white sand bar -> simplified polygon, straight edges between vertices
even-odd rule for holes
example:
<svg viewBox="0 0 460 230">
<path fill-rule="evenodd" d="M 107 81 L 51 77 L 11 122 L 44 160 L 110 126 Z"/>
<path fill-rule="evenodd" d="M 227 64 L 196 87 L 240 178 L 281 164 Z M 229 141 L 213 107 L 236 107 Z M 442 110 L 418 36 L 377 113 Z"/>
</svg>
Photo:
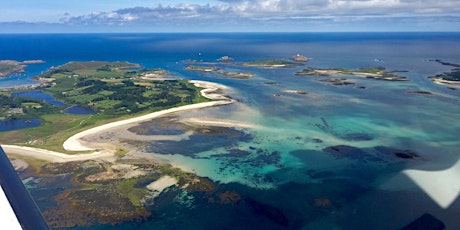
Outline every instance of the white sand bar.
<svg viewBox="0 0 460 230">
<path fill-rule="evenodd" d="M 190 81 L 197 86 L 205 88 L 200 92 L 204 97 L 218 101 L 205 102 L 196 104 L 192 104 L 164 110 L 137 117 L 110 123 L 89 129 L 72 136 L 64 142 L 63 146 L 65 150 L 72 151 L 94 151 L 93 153 L 87 154 L 81 154 L 71 155 L 53 151 L 30 147 L 11 145 L 2 145 L 6 153 L 16 154 L 47 160 L 53 162 L 63 162 L 105 158 L 109 159 L 114 157 L 115 150 L 109 149 L 97 150 L 91 146 L 91 140 L 84 140 L 86 136 L 91 135 L 113 128 L 124 125 L 153 119 L 157 117 L 172 113 L 195 109 L 199 109 L 214 106 L 229 104 L 235 102 L 235 100 L 229 98 L 216 91 L 223 89 L 229 89 L 226 86 L 215 83 L 200 81 Z"/>
<path fill-rule="evenodd" d="M 166 175 L 153 182 L 146 186 L 148 190 L 155 191 L 157 195 L 158 194 L 159 194 L 164 190 L 176 184 L 177 182 L 178 181 L 174 178 Z"/>
<path fill-rule="evenodd" d="M 114 155 L 112 150 L 97 151 L 89 154 L 79 154 L 71 155 L 53 151 L 42 149 L 30 147 L 11 145 L 2 145 L 2 147 L 6 153 L 14 154 L 41 159 L 53 162 L 63 162 L 78 161 L 94 159 L 105 158 L 112 158 Z"/>
<path fill-rule="evenodd" d="M 88 142 L 83 139 L 86 136 L 98 133 L 109 129 L 128 124 L 132 123 L 141 122 L 147 120 L 149 120 L 168 114 L 188 110 L 204 108 L 214 106 L 229 104 L 235 102 L 235 101 L 224 96 L 218 93 L 214 93 L 216 90 L 228 88 L 227 87 L 219 84 L 201 81 L 190 81 L 198 87 L 204 87 L 205 89 L 201 90 L 201 94 L 205 97 L 210 99 L 219 100 L 217 101 L 205 102 L 196 104 L 192 104 L 169 109 L 164 110 L 133 118 L 110 123 L 86 130 L 82 132 L 76 134 L 65 141 L 63 145 L 64 149 L 70 151 L 83 151 L 94 150 L 94 148 L 88 147 Z"/>
</svg>

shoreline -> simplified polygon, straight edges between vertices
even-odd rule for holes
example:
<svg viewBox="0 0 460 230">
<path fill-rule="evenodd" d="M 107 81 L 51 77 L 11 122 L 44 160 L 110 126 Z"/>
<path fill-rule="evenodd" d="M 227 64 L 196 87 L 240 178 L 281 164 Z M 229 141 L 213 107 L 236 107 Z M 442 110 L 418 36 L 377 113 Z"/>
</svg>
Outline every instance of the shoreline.
<svg viewBox="0 0 460 230">
<path fill-rule="evenodd" d="M 49 150 L 31 147 L 14 145 L 2 145 L 6 153 L 14 154 L 41 159 L 53 162 L 66 162 L 105 158 L 103 159 L 114 160 L 116 151 L 105 144 L 102 149 L 91 147 L 95 144 L 104 144 L 102 143 L 92 143 L 88 140 L 85 140 L 85 137 L 96 134 L 103 131 L 121 126 L 153 119 L 165 115 L 190 110 L 230 104 L 236 102 L 236 100 L 227 97 L 218 92 L 220 90 L 229 89 L 225 86 L 220 84 L 210 82 L 191 80 L 190 82 L 196 85 L 195 86 L 204 88 L 200 92 L 202 96 L 215 101 L 205 102 L 181 106 L 150 113 L 142 116 L 131 118 L 106 124 L 85 130 L 72 136 L 66 140 L 63 144 L 65 150 L 77 152 L 82 151 L 95 151 L 91 153 L 85 153 L 72 155 Z"/>
</svg>

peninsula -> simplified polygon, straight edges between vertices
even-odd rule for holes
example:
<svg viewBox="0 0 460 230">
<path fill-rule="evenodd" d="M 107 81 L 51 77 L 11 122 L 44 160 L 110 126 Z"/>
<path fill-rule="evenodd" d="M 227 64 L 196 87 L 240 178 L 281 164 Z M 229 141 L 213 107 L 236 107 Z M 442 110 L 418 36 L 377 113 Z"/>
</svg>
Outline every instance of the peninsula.
<svg viewBox="0 0 460 230">
<path fill-rule="evenodd" d="M 17 73 L 23 73 L 28 64 L 40 64 L 45 62 L 42 60 L 28 60 L 20 62 L 21 61 L 9 60 L 0 60 L 0 77 L 6 77 L 12 74 Z"/>
<path fill-rule="evenodd" d="M 217 200 L 222 194 L 212 193 L 215 185 L 210 180 L 176 168 L 150 157 L 131 155 L 125 158 L 131 150 L 104 142 L 95 143 L 86 137 L 128 124 L 133 124 L 177 112 L 233 103 L 236 102 L 222 94 L 226 87 L 218 84 L 201 81 L 169 80 L 152 80 L 144 75 L 153 74 L 159 75 L 168 73 L 157 69 L 151 72 L 147 70 L 135 71 L 130 68 L 138 68 L 136 64 L 124 62 L 71 62 L 59 67 L 54 67 L 39 77 L 49 80 L 38 89 L 50 94 L 66 103 L 93 108 L 96 113 L 89 115 L 74 115 L 64 114 L 54 109 L 35 114 L 44 122 L 40 127 L 24 130 L 18 130 L 0 133 L 0 143 L 9 143 L 3 147 L 13 162 L 28 162 L 33 174 L 41 177 L 63 175 L 71 175 L 71 180 L 78 188 L 65 189 L 57 195 L 58 205 L 43 212 L 48 223 L 54 228 L 64 228 L 91 225 L 97 223 L 114 223 L 147 218 L 151 215 L 143 203 L 154 198 L 166 188 L 176 186 L 185 189 L 189 192 L 202 191 Z M 195 126 L 209 126 L 195 121 Z M 24 171 L 24 164 L 20 164 L 20 168 Z M 25 106 L 23 101 L 17 106 Z M 81 153 L 74 154 L 75 150 Z"/>
</svg>

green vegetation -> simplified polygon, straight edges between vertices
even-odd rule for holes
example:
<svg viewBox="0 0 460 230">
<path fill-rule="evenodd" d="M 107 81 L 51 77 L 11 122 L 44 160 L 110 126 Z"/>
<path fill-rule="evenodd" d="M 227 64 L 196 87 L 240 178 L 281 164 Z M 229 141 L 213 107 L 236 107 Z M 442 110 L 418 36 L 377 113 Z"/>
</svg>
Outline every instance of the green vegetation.
<svg viewBox="0 0 460 230">
<path fill-rule="evenodd" d="M 442 75 L 438 75 L 435 77 L 439 77 L 443 79 L 443 80 L 452 81 L 460 81 L 460 70 L 456 70 L 458 71 L 453 71 L 448 73 L 440 74 Z"/>
<path fill-rule="evenodd" d="M 385 68 L 381 67 L 370 67 L 366 68 L 360 68 L 356 70 L 349 69 L 345 68 L 334 68 L 331 70 L 336 70 L 344 74 L 349 73 L 349 74 L 358 73 L 364 73 L 375 74 L 379 74 L 385 71 Z"/>
<path fill-rule="evenodd" d="M 237 79 L 247 79 L 252 78 L 254 74 L 253 74 L 249 72 L 229 72 L 219 71 L 218 73 L 226 77 Z"/>
<path fill-rule="evenodd" d="M 406 77 L 396 75 L 382 67 L 370 67 L 366 68 L 360 68 L 355 70 L 344 68 L 319 69 L 313 68 L 307 68 L 302 70 L 295 73 L 296 76 L 327 76 L 346 75 L 350 75 L 362 77 L 372 79 L 390 81 L 407 81 Z"/>
<path fill-rule="evenodd" d="M 246 62 L 241 65 L 246 66 L 255 67 L 274 68 L 281 68 L 292 67 L 302 65 L 302 64 L 294 62 L 287 61 L 281 60 L 257 60 L 259 61 Z"/>
<path fill-rule="evenodd" d="M 14 73 L 19 73 L 23 72 L 27 65 L 32 64 L 37 64 L 44 63 L 44 61 L 42 60 L 29 60 L 21 62 L 12 60 L 0 60 L 0 77 L 6 77 Z"/>
<path fill-rule="evenodd" d="M 203 66 L 186 66 L 185 69 L 188 70 L 194 71 L 209 72 L 213 72 L 218 71 L 221 69 L 217 67 Z"/>
<path fill-rule="evenodd" d="M 184 80 L 156 81 L 142 79 L 141 77 L 147 71 L 129 71 L 129 68 L 140 67 L 136 64 L 121 62 L 71 62 L 60 67 L 54 68 L 39 76 L 42 78 L 50 78 L 55 80 L 41 89 L 69 104 L 74 104 L 92 109 L 104 114 L 117 114 L 117 115 L 138 113 L 151 108 L 171 107 L 183 103 L 189 103 L 193 102 L 195 94 L 195 89 L 188 83 Z M 156 68 L 155 73 L 166 73 L 166 71 L 161 71 Z"/>
<path fill-rule="evenodd" d="M 124 62 L 71 62 L 62 66 L 53 68 L 39 76 L 40 79 L 46 79 L 45 83 L 41 85 L 38 89 L 50 94 L 57 99 L 69 105 L 76 105 L 92 109 L 97 114 L 89 115 L 75 115 L 62 113 L 61 109 L 36 99 L 20 97 L 11 97 L 8 92 L 0 95 L 0 117 L 14 119 L 20 117 L 39 117 L 42 122 L 41 126 L 23 130 L 18 130 L 0 133 L 0 143 L 13 143 L 28 144 L 47 149 L 65 152 L 62 148 L 63 141 L 72 135 L 83 130 L 117 120 L 125 119 L 134 115 L 139 115 L 187 104 L 208 101 L 210 100 L 201 96 L 197 87 L 185 80 L 150 80 L 142 77 L 147 73 L 151 73 L 147 70 L 132 71 L 140 65 Z M 168 73 L 155 68 L 154 73 Z"/>
<path fill-rule="evenodd" d="M 144 187 L 139 187 L 134 185 L 138 184 L 142 179 L 149 178 L 152 176 L 141 176 L 143 177 L 138 177 L 134 178 L 119 180 L 115 182 L 116 188 L 121 197 L 124 197 L 128 199 L 134 207 L 142 207 L 141 199 L 148 195 L 149 191 Z"/>
<path fill-rule="evenodd" d="M 21 72 L 25 69 L 25 65 L 21 65 L 19 62 L 13 61 L 0 61 L 0 77 L 5 77 L 13 73 Z"/>
<path fill-rule="evenodd" d="M 40 100 L 32 98 L 24 97 L 13 97 L 7 94 L 2 94 L 4 95 L 0 95 L 0 118 L 5 119 L 31 118 L 40 116 L 46 114 L 59 111 L 59 109 Z"/>
</svg>

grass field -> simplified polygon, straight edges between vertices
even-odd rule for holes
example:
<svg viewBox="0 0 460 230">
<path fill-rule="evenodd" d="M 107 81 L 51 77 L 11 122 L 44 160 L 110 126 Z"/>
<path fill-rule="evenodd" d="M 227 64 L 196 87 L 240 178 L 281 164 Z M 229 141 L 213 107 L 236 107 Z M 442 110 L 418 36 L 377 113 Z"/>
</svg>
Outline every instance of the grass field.
<svg viewBox="0 0 460 230">
<path fill-rule="evenodd" d="M 210 100 L 201 96 L 198 88 L 184 80 L 149 80 L 141 79 L 135 71 L 130 70 L 130 68 L 139 68 L 136 64 L 121 62 L 71 62 L 42 74 L 40 77 L 55 79 L 49 82 L 47 86 L 38 89 L 50 94 L 68 105 L 77 105 L 93 109 L 97 113 L 90 115 L 78 115 L 66 114 L 54 109 L 47 113 L 38 115 L 42 122 L 41 126 L 27 129 L 4 132 L 0 132 L 0 144 L 11 144 L 30 145 L 36 147 L 63 152 L 65 152 L 61 144 L 69 137 L 81 131 L 107 123 L 186 104 L 203 102 Z M 31 101 L 20 105 L 24 107 L 37 107 L 41 105 Z M 148 70 L 142 70 L 141 73 L 148 73 Z M 158 69 L 153 70 L 158 73 Z"/>
</svg>

